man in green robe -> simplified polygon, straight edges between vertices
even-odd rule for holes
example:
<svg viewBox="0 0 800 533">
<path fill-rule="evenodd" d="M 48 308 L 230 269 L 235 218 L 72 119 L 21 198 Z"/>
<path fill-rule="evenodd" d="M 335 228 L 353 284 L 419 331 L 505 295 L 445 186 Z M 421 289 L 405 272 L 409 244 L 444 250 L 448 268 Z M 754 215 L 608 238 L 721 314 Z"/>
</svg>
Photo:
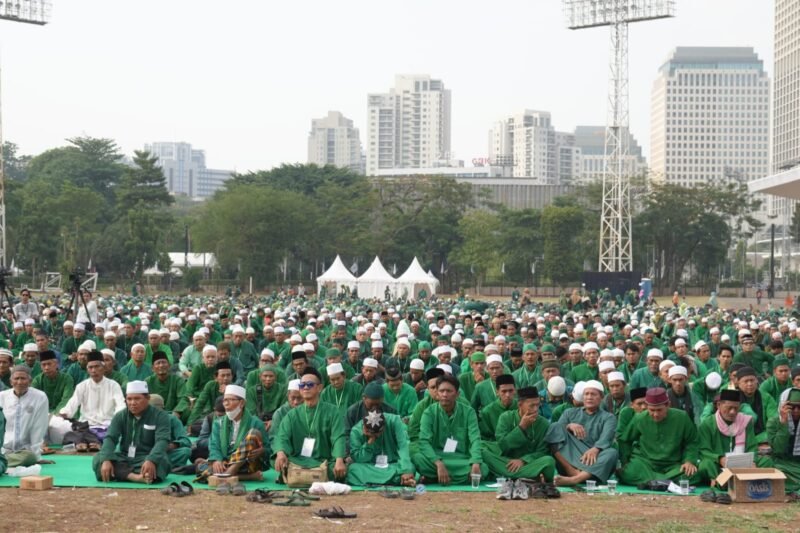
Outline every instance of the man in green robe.
<svg viewBox="0 0 800 533">
<path fill-rule="evenodd" d="M 467 402 L 471 402 L 473 397 L 476 386 L 480 383 L 488 379 L 489 375 L 486 371 L 486 357 L 483 352 L 477 351 L 471 354 L 470 359 L 470 367 L 471 371 L 467 372 L 461 372 L 458 378 L 460 385 L 460 392 L 459 396 L 465 398 Z"/>
<path fill-rule="evenodd" d="M 5 348 L 0 348 L 0 390 L 11 387 L 10 380 L 11 372 L 11 368 L 13 365 L 13 355 L 11 351 Z"/>
<path fill-rule="evenodd" d="M 74 391 L 74 383 L 71 377 L 65 373 L 59 372 L 56 354 L 50 350 L 39 353 L 40 363 L 42 369 L 42 373 L 34 378 L 31 386 L 47 394 L 50 413 L 58 413 L 68 402 Z"/>
<path fill-rule="evenodd" d="M 204 333 L 200 331 L 195 331 L 192 337 L 192 344 L 186 347 L 183 351 L 179 360 L 179 370 L 185 378 L 189 378 L 195 366 L 201 363 L 203 359 L 203 352 L 206 345 L 206 337 Z"/>
<path fill-rule="evenodd" d="M 130 360 L 125 366 L 120 369 L 120 372 L 127 377 L 129 381 L 143 381 L 153 373 L 151 365 L 145 361 L 146 353 L 144 345 L 140 344 L 136 344 L 132 347 Z"/>
<path fill-rule="evenodd" d="M 169 419 L 170 425 L 170 437 L 167 452 L 169 461 L 173 469 L 179 467 L 186 465 L 190 458 L 192 451 L 192 443 L 189 438 L 181 421 L 176 417 L 167 411 L 166 413 Z M 151 406 L 164 411 L 164 399 L 158 394 L 151 394 L 149 402 Z"/>
<path fill-rule="evenodd" d="M 775 358 L 773 365 L 773 375 L 762 382 L 759 387 L 760 392 L 764 395 L 769 395 L 775 400 L 776 404 L 779 400 L 781 393 L 792 386 L 790 375 L 791 370 L 789 360 L 782 355 Z"/>
<path fill-rule="evenodd" d="M 170 436 L 170 424 L 168 414 L 149 405 L 149 391 L 144 381 L 132 381 L 127 385 L 126 398 L 127 408 L 116 413 L 112 419 L 100 451 L 93 457 L 93 468 L 98 481 L 108 482 L 112 480 L 148 483 L 163 481 L 169 474 L 171 467 L 167 454 Z"/>
<path fill-rule="evenodd" d="M 704 419 L 699 426 L 698 431 L 700 461 L 698 467 L 700 477 L 707 482 L 714 481 L 722 469 L 726 467 L 727 459 L 727 454 L 751 452 L 755 454 L 756 467 L 763 468 L 772 467 L 772 461 L 769 457 L 757 455 L 758 443 L 756 442 L 752 417 L 741 413 L 741 397 L 738 391 L 731 389 L 721 390 L 717 410 L 715 414 Z"/>
<path fill-rule="evenodd" d="M 226 412 L 225 416 L 216 418 L 213 423 L 211 437 L 209 443 L 208 472 L 212 474 L 225 474 L 238 476 L 240 480 L 262 480 L 262 472 L 269 468 L 270 449 L 266 428 L 261 420 L 245 408 L 246 392 L 243 387 L 231 384 L 226 386 L 223 396 L 223 403 Z"/>
<path fill-rule="evenodd" d="M 300 380 L 290 380 L 287 385 L 286 402 L 277 409 L 274 413 L 268 433 L 270 440 L 270 446 L 274 451 L 273 443 L 279 427 L 282 420 L 289 411 L 302 404 L 303 400 L 299 387 Z"/>
<path fill-rule="evenodd" d="M 547 420 L 539 416 L 538 409 L 540 402 L 538 391 L 533 387 L 525 387 L 517 390 L 518 408 L 501 413 L 497 424 L 496 433 L 497 441 L 489 446 L 483 445 L 483 459 L 492 474 L 497 477 L 539 479 L 541 474 L 547 482 L 552 481 L 555 473 L 555 461 L 549 453 L 549 447 L 545 439 L 549 426 Z"/>
<path fill-rule="evenodd" d="M 275 468 L 280 474 L 284 473 L 290 462 L 304 468 L 313 468 L 327 462 L 328 476 L 332 479 L 343 480 L 347 474 L 344 426 L 342 418 L 334 405 L 319 401 L 322 388 L 322 380 L 318 371 L 310 366 L 303 373 L 299 386 L 304 403 L 288 412 L 282 420 L 274 441 L 276 453 Z"/>
<path fill-rule="evenodd" d="M 772 448 L 774 466 L 783 472 L 787 476 L 786 485 L 786 491 L 800 491 L 800 388 L 794 387 L 789 392 L 785 401 L 781 406 L 778 416 L 768 422 L 767 431 L 770 444 Z"/>
<path fill-rule="evenodd" d="M 200 421 L 213 410 L 213 407 L 217 398 L 223 395 L 227 386 L 232 383 L 233 378 L 231 369 L 229 363 L 225 362 L 219 362 L 216 366 L 214 380 L 207 383 L 194 405 L 191 413 L 187 421 L 187 427 L 191 427 L 196 422 Z M 196 433 L 194 430 L 189 433 Z"/>
<path fill-rule="evenodd" d="M 189 400 L 193 400 L 198 398 L 206 384 L 214 379 L 215 368 L 218 361 L 218 355 L 217 350 L 214 346 L 206 345 L 203 350 L 202 355 L 202 363 L 199 364 L 192 368 L 191 374 L 186 383 L 186 395 Z"/>
<path fill-rule="evenodd" d="M 777 403 L 770 395 L 762 394 L 758 388 L 758 384 L 757 371 L 750 367 L 743 367 L 736 370 L 736 385 L 742 395 L 742 403 L 748 405 L 752 410 L 755 416 L 754 427 L 756 438 L 760 448 L 765 450 L 769 447 L 766 429 L 769 420 L 777 416 Z"/>
<path fill-rule="evenodd" d="M 517 410 L 517 402 L 515 398 L 516 393 L 516 389 L 514 377 L 510 374 L 504 374 L 497 377 L 495 383 L 497 387 L 497 399 L 480 411 L 479 418 L 479 428 L 484 445 L 494 442 L 497 423 L 501 415 L 508 411 Z"/>
<path fill-rule="evenodd" d="M 621 411 L 630 404 L 630 399 L 625 387 L 626 383 L 624 373 L 617 371 L 607 373 L 606 378 L 609 392 L 604 398 L 600 408 L 611 413 L 618 418 Z"/>
<path fill-rule="evenodd" d="M 487 357 L 487 368 L 489 375 L 489 379 L 484 380 L 477 384 L 473 395 L 470 404 L 475 411 L 479 414 L 482 409 L 495 401 L 497 397 L 496 386 L 496 378 L 504 374 L 505 368 L 503 364 L 502 355 L 494 354 Z"/>
<path fill-rule="evenodd" d="M 739 342 L 741 346 L 741 351 L 736 354 L 733 359 L 733 363 L 742 363 L 755 370 L 757 377 L 761 380 L 767 379 L 772 371 L 772 364 L 775 357 L 771 354 L 761 350 L 756 346 L 755 340 L 752 334 L 744 334 L 739 337 Z"/>
<path fill-rule="evenodd" d="M 246 387 L 246 405 L 248 410 L 261 420 L 263 421 L 267 431 L 269 432 L 272 422 L 274 412 L 285 402 L 286 396 L 286 391 L 277 381 L 277 370 L 274 365 L 270 364 L 260 368 L 260 379 L 258 383 L 252 386 Z"/>
<path fill-rule="evenodd" d="M 420 426 L 418 452 L 411 457 L 421 477 L 420 481 L 426 483 L 437 482 L 441 484 L 465 484 L 473 474 L 486 477 L 488 469 L 482 460 L 480 432 L 475 411 L 457 400 L 459 393 L 459 382 L 453 376 L 444 375 L 438 378 L 437 391 L 438 402 L 428 407 L 423 414 Z"/>
<path fill-rule="evenodd" d="M 647 412 L 636 414 L 619 440 L 620 456 L 623 467 L 619 474 L 620 479 L 623 483 L 636 486 L 645 484 L 656 479 L 671 479 L 676 481 L 685 477 L 693 484 L 700 482 L 700 475 L 697 468 L 699 444 L 696 426 L 684 411 L 671 408 L 666 390 L 662 388 L 650 388 L 646 393 Z"/>
<path fill-rule="evenodd" d="M 163 351 L 167 356 L 171 366 L 179 362 L 173 358 L 172 351 L 168 344 L 162 343 L 160 334 L 158 330 L 153 329 L 148 332 L 148 341 L 146 346 L 144 346 L 145 350 L 145 354 L 144 361 L 148 367 L 152 364 L 152 356 L 157 351 Z"/>
<path fill-rule="evenodd" d="M 351 457 L 352 461 L 348 468 L 346 482 L 350 485 L 394 485 L 415 486 L 414 468 L 410 458 L 408 437 L 405 425 L 399 416 L 376 410 L 367 413 L 365 417 L 352 428 L 350 435 Z"/>
<path fill-rule="evenodd" d="M 400 368 L 394 366 L 386 367 L 385 374 L 386 381 L 383 385 L 384 393 L 384 402 L 394 408 L 397 413 L 406 424 L 418 402 L 415 389 L 403 381 L 403 376 Z"/>
<path fill-rule="evenodd" d="M 647 405 L 645 399 L 647 388 L 641 388 L 631 389 L 629 392 L 630 401 L 628 406 L 622 408 L 617 417 L 616 439 L 618 440 L 632 420 L 635 415 L 646 410 Z"/>
<path fill-rule="evenodd" d="M 348 409 L 353 405 L 360 401 L 363 391 L 362 385 L 346 378 L 346 373 L 342 363 L 333 363 L 326 366 L 326 371 L 329 381 L 329 385 L 324 388 L 321 394 L 320 401 L 329 403 L 335 406 L 344 420 Z"/>
<path fill-rule="evenodd" d="M 259 359 L 259 355 L 254 345 L 245 339 L 245 331 L 239 324 L 232 329 L 231 358 L 240 362 L 245 373 L 242 377 L 242 381 L 246 373 L 254 369 L 258 366 Z"/>
<path fill-rule="evenodd" d="M 523 363 L 521 367 L 512 373 L 517 388 L 532 387 L 542 379 L 541 369 L 537 366 L 538 358 L 538 354 L 536 346 L 532 343 L 523 345 Z"/>
<path fill-rule="evenodd" d="M 180 419 L 188 410 L 188 404 L 185 399 L 185 381 L 181 376 L 170 372 L 170 364 L 166 354 L 157 352 L 153 356 L 153 368 L 154 374 L 150 376 L 145 380 L 152 395 L 159 395 L 162 399 L 164 405 L 164 409 Z"/>
<path fill-rule="evenodd" d="M 104 348 L 100 350 L 103 355 L 104 371 L 104 375 L 109 379 L 118 383 L 123 391 L 127 386 L 128 378 L 119 371 L 115 370 L 116 362 L 115 354 L 111 349 Z"/>
<path fill-rule="evenodd" d="M 685 411 L 695 425 L 699 425 L 705 404 L 699 396 L 694 393 L 687 383 L 688 379 L 688 370 L 684 367 L 680 365 L 674 365 L 669 370 L 669 387 L 667 390 L 671 408 L 679 409 Z"/>
<path fill-rule="evenodd" d="M 647 351 L 646 366 L 638 369 L 633 373 L 629 383 L 629 388 L 650 388 L 663 387 L 663 383 L 659 374 L 659 365 L 664 359 L 663 352 L 657 348 L 653 348 Z"/>
<path fill-rule="evenodd" d="M 604 390 L 602 383 L 595 380 L 591 380 L 585 383 L 581 395 L 582 407 L 566 409 L 556 422 L 552 421 L 545 439 L 553 447 L 553 454 L 560 469 L 566 475 L 556 478 L 556 483 L 561 486 L 570 486 L 580 484 L 592 478 L 604 483 L 616 467 L 618 456 L 617 450 L 613 446 L 616 427 L 616 418 L 611 414 L 600 409 Z"/>
</svg>

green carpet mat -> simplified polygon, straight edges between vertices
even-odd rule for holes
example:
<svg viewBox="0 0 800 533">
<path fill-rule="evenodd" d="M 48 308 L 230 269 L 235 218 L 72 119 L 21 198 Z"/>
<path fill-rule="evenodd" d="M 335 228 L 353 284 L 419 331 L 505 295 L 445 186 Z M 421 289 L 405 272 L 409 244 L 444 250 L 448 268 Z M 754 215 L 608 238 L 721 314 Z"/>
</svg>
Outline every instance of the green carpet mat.
<svg viewBox="0 0 800 533">
<path fill-rule="evenodd" d="M 195 476 L 183 476 L 171 474 L 165 482 L 149 485 L 125 482 L 111 482 L 105 483 L 97 480 L 92 469 L 92 455 L 62 455 L 56 454 L 45 457 L 56 462 L 51 465 L 42 465 L 41 475 L 53 476 L 54 486 L 61 487 L 112 488 L 123 489 L 159 489 L 165 487 L 171 482 L 192 481 Z M 474 490 L 470 485 L 456 486 L 450 486 L 430 485 L 426 486 L 427 491 L 434 492 L 495 492 L 496 488 L 486 486 L 493 483 L 482 483 L 480 487 Z M 286 486 L 275 483 L 277 474 L 273 469 L 264 473 L 264 481 L 249 481 L 244 483 L 248 490 L 256 488 L 267 488 L 271 490 L 286 490 Z M 618 485 L 618 492 L 624 494 L 672 494 L 668 493 L 645 491 L 639 490 L 635 487 Z M 19 478 L 3 475 L 0 479 L 0 487 L 19 487 Z M 215 489 L 204 484 L 194 484 L 195 489 Z M 352 491 L 374 490 L 364 487 L 353 487 Z M 706 487 L 698 487 L 692 494 L 699 495 Z M 576 492 L 572 489 L 561 488 L 561 492 Z M 596 493 L 600 495 L 608 494 L 604 488 Z"/>
</svg>

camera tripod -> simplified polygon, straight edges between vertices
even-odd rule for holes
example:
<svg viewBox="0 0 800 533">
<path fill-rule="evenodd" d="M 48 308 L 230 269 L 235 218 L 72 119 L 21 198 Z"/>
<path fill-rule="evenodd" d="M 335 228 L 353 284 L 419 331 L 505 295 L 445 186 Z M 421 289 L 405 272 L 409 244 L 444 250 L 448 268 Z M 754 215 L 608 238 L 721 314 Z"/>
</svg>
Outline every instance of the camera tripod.
<svg viewBox="0 0 800 533">
<path fill-rule="evenodd" d="M 81 304 L 82 304 L 88 320 L 91 319 L 87 304 L 83 295 L 82 284 L 79 274 L 74 273 L 71 275 L 72 285 L 70 290 L 71 298 L 69 307 L 73 312 L 74 320 L 77 320 L 78 312 Z M 93 331 L 94 325 L 89 321 L 86 325 L 86 329 L 89 331 Z"/>
</svg>

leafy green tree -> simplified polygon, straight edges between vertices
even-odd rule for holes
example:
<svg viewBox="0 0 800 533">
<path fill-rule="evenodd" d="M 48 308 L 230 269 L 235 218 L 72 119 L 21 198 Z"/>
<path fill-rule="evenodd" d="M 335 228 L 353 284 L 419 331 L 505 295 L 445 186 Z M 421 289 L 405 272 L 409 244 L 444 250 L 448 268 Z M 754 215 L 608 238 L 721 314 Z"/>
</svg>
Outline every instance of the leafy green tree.
<svg viewBox="0 0 800 533">
<path fill-rule="evenodd" d="M 579 279 L 582 268 L 582 257 L 580 242 L 577 236 L 581 232 L 584 221 L 584 215 L 580 208 L 575 206 L 558 207 L 554 206 L 548 206 L 542 211 L 541 220 L 543 239 L 544 262 L 543 266 L 544 274 L 555 283 L 561 286 L 569 282 Z"/>
<path fill-rule="evenodd" d="M 501 267 L 501 256 L 499 247 L 500 225 L 500 219 L 497 214 L 484 210 L 471 210 L 458 220 L 457 232 L 462 242 L 452 255 L 452 261 L 457 264 L 462 272 L 472 272 L 479 292 L 481 287 L 488 276 L 499 276 Z"/>
</svg>

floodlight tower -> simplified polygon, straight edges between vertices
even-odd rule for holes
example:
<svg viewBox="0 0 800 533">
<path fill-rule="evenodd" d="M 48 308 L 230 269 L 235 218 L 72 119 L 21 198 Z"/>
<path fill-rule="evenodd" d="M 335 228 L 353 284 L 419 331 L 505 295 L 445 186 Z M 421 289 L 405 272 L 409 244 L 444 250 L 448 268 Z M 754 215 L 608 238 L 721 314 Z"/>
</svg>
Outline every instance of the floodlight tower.
<svg viewBox="0 0 800 533">
<path fill-rule="evenodd" d="M 5 20 L 36 25 L 44 25 L 49 22 L 52 8 L 51 0 L 14 0 L 12 1 L 0 1 L 0 20 Z M 2 113 L 0 110 L 0 267 L 6 267 L 6 215 L 4 194 L 5 184 L 4 162 L 2 128 Z"/>
<path fill-rule="evenodd" d="M 629 272 L 633 269 L 631 235 L 629 139 L 628 80 L 628 23 L 674 17 L 674 0 L 563 0 L 569 29 L 581 29 L 602 26 L 611 26 L 611 53 L 609 79 L 607 126 L 605 138 L 605 152 L 599 259 L 599 272 Z"/>
</svg>

